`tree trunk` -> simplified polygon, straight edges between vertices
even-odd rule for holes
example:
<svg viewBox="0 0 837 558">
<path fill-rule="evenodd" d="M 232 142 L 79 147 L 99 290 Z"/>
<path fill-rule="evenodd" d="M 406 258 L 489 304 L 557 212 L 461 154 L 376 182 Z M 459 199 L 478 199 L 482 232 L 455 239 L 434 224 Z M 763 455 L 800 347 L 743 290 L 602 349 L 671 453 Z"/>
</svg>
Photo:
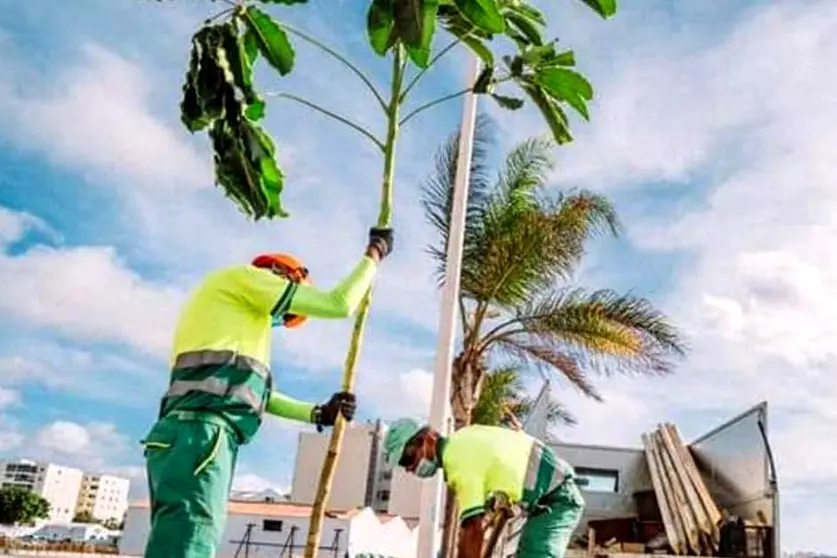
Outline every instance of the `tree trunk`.
<svg viewBox="0 0 837 558">
<path fill-rule="evenodd" d="M 478 391 L 485 373 L 485 367 L 477 355 L 467 348 L 455 358 L 452 369 L 452 383 L 451 404 L 454 421 L 454 431 L 470 425 L 473 411 L 478 399 Z M 451 490 L 447 488 L 447 492 L 442 539 L 441 558 L 451 558 L 455 556 L 459 530 L 458 519 L 458 513 L 455 497 Z"/>
</svg>

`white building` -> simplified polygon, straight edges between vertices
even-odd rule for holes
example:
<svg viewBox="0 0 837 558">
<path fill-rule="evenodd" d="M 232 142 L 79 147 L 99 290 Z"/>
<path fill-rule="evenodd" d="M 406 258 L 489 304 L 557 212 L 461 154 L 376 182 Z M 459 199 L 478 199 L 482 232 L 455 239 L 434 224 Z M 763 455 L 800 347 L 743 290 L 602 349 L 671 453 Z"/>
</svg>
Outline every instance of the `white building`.
<svg viewBox="0 0 837 558">
<path fill-rule="evenodd" d="M 76 513 L 89 513 L 93 519 L 100 521 L 114 520 L 120 523 L 123 519 L 128 507 L 128 495 L 130 487 L 130 479 L 109 475 L 101 475 L 85 474 L 82 480 L 76 509 Z"/>
<path fill-rule="evenodd" d="M 228 505 L 228 518 L 223 539 L 215 558 L 233 558 L 237 556 L 300 556 L 305 546 L 311 507 L 307 505 L 279 502 L 270 503 L 259 502 L 230 501 Z M 400 518 L 374 512 L 368 508 L 347 511 L 328 512 L 324 520 L 318 556 L 324 558 L 349 556 L 354 557 L 362 554 L 384 556 L 394 558 L 415 558 L 417 529 L 408 527 Z M 125 528 L 119 541 L 120 555 L 142 556 L 149 531 L 149 507 L 147 501 L 130 505 L 127 514 Z"/>
<path fill-rule="evenodd" d="M 402 518 L 412 526 L 418 519 L 422 481 L 398 468 L 394 470 L 384 461 L 382 447 L 383 430 L 379 421 L 374 424 L 351 424 L 347 427 L 336 470 L 329 505 L 333 509 L 348 509 L 367 507 Z M 300 434 L 290 497 L 290 501 L 308 504 L 313 503 L 325 454 L 330 440 L 330 433 L 305 432 Z"/>
<path fill-rule="evenodd" d="M 60 524 L 46 524 L 28 534 L 28 537 L 40 541 L 69 542 L 100 543 L 109 543 L 115 540 L 120 535 L 118 531 L 109 530 L 102 526 L 97 524 L 75 523 L 62 523 Z"/>
<path fill-rule="evenodd" d="M 66 523 L 72 520 L 75 512 L 83 475 L 81 470 L 49 463 L 39 463 L 27 460 L 0 461 L 0 482 L 4 487 L 12 485 L 21 486 L 41 496 L 50 503 L 50 521 L 58 523 Z"/>
</svg>

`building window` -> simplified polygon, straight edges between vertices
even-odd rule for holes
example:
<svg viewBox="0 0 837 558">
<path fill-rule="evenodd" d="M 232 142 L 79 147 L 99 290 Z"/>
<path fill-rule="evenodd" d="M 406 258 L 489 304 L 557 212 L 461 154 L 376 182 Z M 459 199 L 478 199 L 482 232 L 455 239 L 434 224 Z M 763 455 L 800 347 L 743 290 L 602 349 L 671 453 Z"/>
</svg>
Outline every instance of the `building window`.
<svg viewBox="0 0 837 558">
<path fill-rule="evenodd" d="M 390 491 L 388 490 L 379 490 L 377 493 L 377 498 L 382 501 L 388 501 L 390 498 Z"/>
<path fill-rule="evenodd" d="M 279 520 L 275 520 L 263 519 L 263 531 L 270 532 L 278 532 L 282 531 L 283 521 Z"/>
<path fill-rule="evenodd" d="M 581 489 L 586 492 L 613 493 L 617 493 L 619 489 L 619 474 L 618 470 L 577 467 L 575 470 L 577 483 Z"/>
</svg>

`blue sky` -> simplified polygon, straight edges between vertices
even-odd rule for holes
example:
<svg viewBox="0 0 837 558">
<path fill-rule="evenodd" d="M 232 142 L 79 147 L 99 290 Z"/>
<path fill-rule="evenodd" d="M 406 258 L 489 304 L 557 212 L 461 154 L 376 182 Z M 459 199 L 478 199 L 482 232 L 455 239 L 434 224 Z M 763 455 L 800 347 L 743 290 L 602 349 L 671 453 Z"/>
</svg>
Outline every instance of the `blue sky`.
<svg viewBox="0 0 837 558">
<path fill-rule="evenodd" d="M 559 395 L 581 420 L 577 427 L 556 433 L 566 440 L 639 446 L 639 435 L 660 421 L 675 421 L 689 439 L 764 399 L 770 403 L 771 435 L 779 461 L 786 549 L 837 549 L 831 522 L 837 490 L 837 450 L 825 441 L 837 438 L 834 301 L 837 267 L 827 248 L 837 238 L 835 177 L 832 164 L 837 104 L 834 100 L 837 6 L 825 0 L 694 3 L 636 0 L 607 24 L 570 0 L 542 3 L 598 91 L 591 123 L 575 123 L 577 142 L 558 151 L 555 188 L 582 186 L 603 191 L 614 199 L 629 230 L 623 238 L 595 244 L 577 281 L 641 293 L 668 311 L 687 332 L 693 352 L 674 375 L 663 379 L 601 378 L 605 405 L 584 400 L 568 388 Z M 354 264 L 376 213 L 380 162 L 362 139 L 301 107 L 271 102 L 267 119 L 288 178 L 286 204 L 293 216 L 287 222 L 248 224 L 213 186 L 206 143 L 180 127 L 177 106 L 189 36 L 213 3 L 83 0 L 63 3 L 33 0 L 0 15 L 0 284 L 0 452 L 133 475 L 135 496 L 144 491 L 138 440 L 149 425 L 166 381 L 165 353 L 180 301 L 204 272 L 266 250 L 290 251 L 305 259 L 319 284 L 330 285 Z M 461 108 L 455 101 L 412 121 L 399 146 L 396 203 L 397 250 L 382 272 L 361 366 L 359 389 L 363 418 L 427 412 L 438 300 L 424 247 L 434 238 L 423 222 L 416 192 L 439 143 L 457 127 Z M 274 368 L 279 385 L 296 396 L 319 401 L 337 388 L 351 324 L 328 321 L 275 337 Z M 381 130 L 382 120 L 361 85 L 334 62 L 298 42 L 297 72 L 280 83 L 268 72 L 259 72 L 263 89 L 299 92 Z M 273 10 L 275 14 L 339 47 L 383 84 L 388 66 L 365 45 L 363 3 L 344 1 Z M 288 485 L 298 427 L 273 420 L 242 456 L 238 484 L 250 487 Z M 495 118 L 499 149 L 543 131 L 537 115 L 528 110 L 506 115 L 484 102 L 480 107 Z M 462 53 L 452 53 L 422 83 L 415 102 L 456 90 L 465 79 Z"/>
</svg>

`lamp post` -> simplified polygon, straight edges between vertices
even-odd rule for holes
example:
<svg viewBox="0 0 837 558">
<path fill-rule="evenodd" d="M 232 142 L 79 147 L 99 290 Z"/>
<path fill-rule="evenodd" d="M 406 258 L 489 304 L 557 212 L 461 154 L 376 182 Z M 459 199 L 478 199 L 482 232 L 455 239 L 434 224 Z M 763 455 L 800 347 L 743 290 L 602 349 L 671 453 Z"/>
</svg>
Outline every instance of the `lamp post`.
<svg viewBox="0 0 837 558">
<path fill-rule="evenodd" d="M 446 436 L 451 430 L 450 396 L 451 386 L 451 371 L 456 330 L 464 232 L 477 106 L 477 96 L 470 90 L 465 96 L 459 137 L 458 154 L 446 258 L 445 274 L 440 312 L 432 399 L 430 417 L 430 425 Z M 440 474 L 422 483 L 417 558 L 435 558 L 439 543 L 439 519 L 444 486 Z M 480 70 L 479 59 L 471 54 L 468 69 L 468 82 L 473 88 Z"/>
</svg>

